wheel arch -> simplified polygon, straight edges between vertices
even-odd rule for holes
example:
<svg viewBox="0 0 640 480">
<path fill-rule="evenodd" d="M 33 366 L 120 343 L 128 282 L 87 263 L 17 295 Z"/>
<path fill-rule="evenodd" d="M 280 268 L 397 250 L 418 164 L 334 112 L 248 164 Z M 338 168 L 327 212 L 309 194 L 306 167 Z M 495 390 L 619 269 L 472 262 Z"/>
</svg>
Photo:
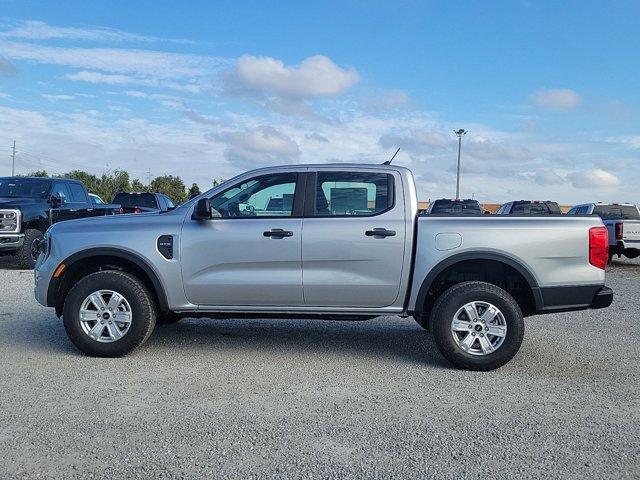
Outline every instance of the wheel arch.
<svg viewBox="0 0 640 480">
<path fill-rule="evenodd" d="M 519 261 L 502 253 L 492 252 L 464 252 L 444 259 L 428 272 L 421 284 L 417 295 L 413 315 L 430 316 L 430 308 L 441 291 L 437 291 L 438 283 L 451 274 L 468 272 L 478 274 L 485 278 L 476 278 L 504 288 L 492 274 L 501 271 L 520 281 L 524 290 L 523 295 L 516 295 L 516 300 L 520 305 L 525 315 L 531 315 L 542 306 L 542 299 L 538 283 L 535 277 L 529 269 Z M 462 279 L 448 283 L 448 287 L 466 280 Z M 513 294 L 513 289 L 505 288 L 509 292 Z"/>
<path fill-rule="evenodd" d="M 51 279 L 47 294 L 47 303 L 58 310 L 62 307 L 66 294 L 79 279 L 90 273 L 103 270 L 120 270 L 129 272 L 137 276 L 147 285 L 154 297 L 160 310 L 165 311 L 169 310 L 166 293 L 159 276 L 149 262 L 137 254 L 123 249 L 104 247 L 98 247 L 81 251 L 71 255 L 59 263 L 65 265 L 64 269 L 59 277 Z"/>
</svg>

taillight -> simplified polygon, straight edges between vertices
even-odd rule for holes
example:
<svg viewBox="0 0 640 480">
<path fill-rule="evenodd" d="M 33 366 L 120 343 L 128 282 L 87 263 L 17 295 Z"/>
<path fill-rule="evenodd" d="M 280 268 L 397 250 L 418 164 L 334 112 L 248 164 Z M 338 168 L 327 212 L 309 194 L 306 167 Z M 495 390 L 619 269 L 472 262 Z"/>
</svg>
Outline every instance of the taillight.
<svg viewBox="0 0 640 480">
<path fill-rule="evenodd" d="M 621 222 L 615 224 L 615 236 L 616 240 L 622 240 L 623 238 L 623 223 Z"/>
<path fill-rule="evenodd" d="M 601 269 L 605 269 L 608 261 L 608 235 L 606 227 L 602 226 L 589 228 L 589 263 L 594 266 Z"/>
</svg>

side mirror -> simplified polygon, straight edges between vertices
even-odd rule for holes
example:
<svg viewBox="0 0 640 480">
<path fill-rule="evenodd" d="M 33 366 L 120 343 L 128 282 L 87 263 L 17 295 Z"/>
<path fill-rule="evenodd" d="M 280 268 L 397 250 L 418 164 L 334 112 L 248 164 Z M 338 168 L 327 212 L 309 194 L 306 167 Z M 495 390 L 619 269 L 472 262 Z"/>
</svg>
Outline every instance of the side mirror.
<svg viewBox="0 0 640 480">
<path fill-rule="evenodd" d="M 52 195 L 49 200 L 49 202 L 51 206 L 51 208 L 59 208 L 64 202 L 62 197 L 56 195 Z"/>
<path fill-rule="evenodd" d="M 196 204 L 192 216 L 192 220 L 208 220 L 212 219 L 212 214 L 208 198 L 201 198 Z"/>
</svg>

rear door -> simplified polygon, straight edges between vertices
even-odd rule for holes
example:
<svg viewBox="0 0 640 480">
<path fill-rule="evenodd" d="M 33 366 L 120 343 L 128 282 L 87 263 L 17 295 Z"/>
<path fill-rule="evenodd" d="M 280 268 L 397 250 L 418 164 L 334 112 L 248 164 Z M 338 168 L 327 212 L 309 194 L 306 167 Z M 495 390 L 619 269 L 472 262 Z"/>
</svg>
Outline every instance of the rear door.
<svg viewBox="0 0 640 480">
<path fill-rule="evenodd" d="M 383 307 L 393 304 L 399 293 L 405 250 L 405 210 L 403 190 L 400 175 L 396 172 L 363 169 L 347 170 L 329 168 L 308 174 L 303 227 L 304 235 L 302 248 L 304 295 L 305 305 L 323 307 Z"/>
<path fill-rule="evenodd" d="M 184 224 L 181 239 L 181 261 L 185 293 L 190 302 L 203 306 L 303 306 L 301 253 L 302 245 L 302 209 L 304 185 L 297 180 L 304 177 L 303 172 L 283 171 L 242 179 L 233 185 L 209 198 L 209 204 L 215 217 L 207 221 L 198 221 L 187 218 Z M 278 209 L 269 208 L 275 203 L 280 204 Z M 293 202 L 286 202 L 284 198 L 293 198 Z"/>
</svg>

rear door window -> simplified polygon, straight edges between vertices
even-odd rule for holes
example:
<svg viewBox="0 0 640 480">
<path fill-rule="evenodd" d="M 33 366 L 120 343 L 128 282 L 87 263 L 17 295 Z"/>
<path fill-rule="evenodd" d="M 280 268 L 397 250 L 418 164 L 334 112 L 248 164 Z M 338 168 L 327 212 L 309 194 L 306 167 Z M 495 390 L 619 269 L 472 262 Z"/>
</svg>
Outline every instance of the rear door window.
<svg viewBox="0 0 640 480">
<path fill-rule="evenodd" d="M 68 183 L 67 185 L 69 190 L 70 196 L 70 202 L 77 203 L 87 203 L 87 197 L 84 188 L 80 184 L 74 183 Z"/>
<path fill-rule="evenodd" d="M 372 216 L 383 212 L 393 207 L 393 176 L 385 173 L 369 172 L 317 172 L 314 208 L 314 216 L 319 217 L 342 216 Z"/>
</svg>

